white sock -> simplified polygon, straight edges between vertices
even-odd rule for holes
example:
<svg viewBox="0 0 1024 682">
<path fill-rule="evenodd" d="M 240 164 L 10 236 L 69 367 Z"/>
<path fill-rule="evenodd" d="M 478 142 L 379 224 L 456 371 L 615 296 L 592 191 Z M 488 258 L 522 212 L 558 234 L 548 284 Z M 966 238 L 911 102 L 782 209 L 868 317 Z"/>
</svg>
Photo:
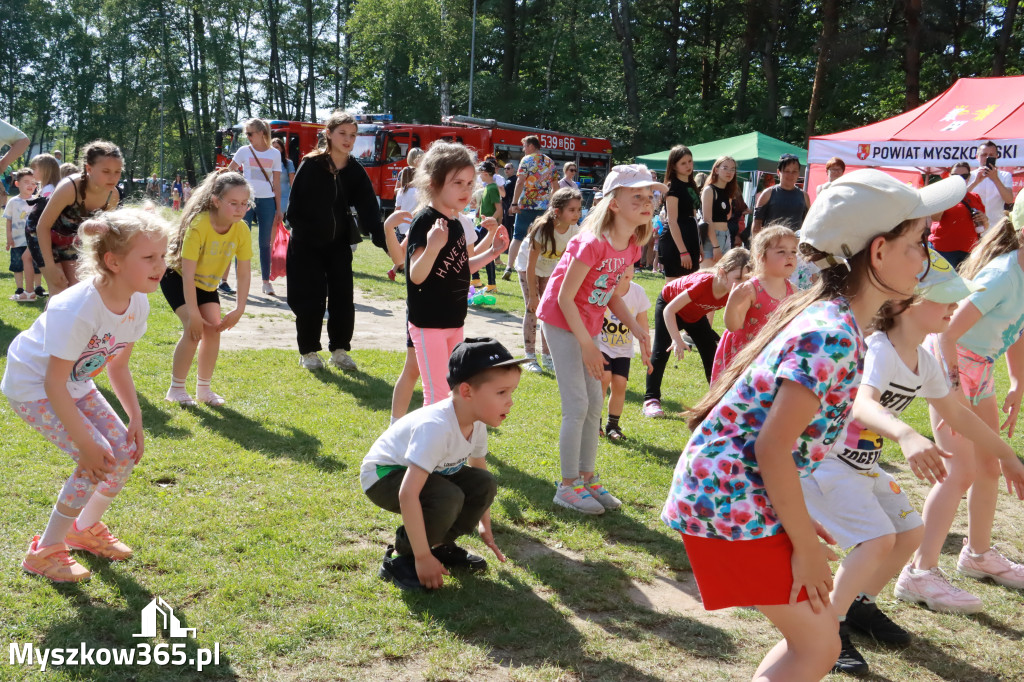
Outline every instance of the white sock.
<svg viewBox="0 0 1024 682">
<path fill-rule="evenodd" d="M 41 537 L 37 546 L 40 548 L 59 543 L 63 543 L 74 522 L 76 517 L 64 515 L 55 507 L 51 513 L 48 523 Z"/>
<path fill-rule="evenodd" d="M 95 491 L 79 515 L 76 524 L 77 530 L 85 530 L 101 520 L 103 515 L 109 507 L 114 498 L 105 496 Z"/>
<path fill-rule="evenodd" d="M 212 378 L 203 379 L 203 378 L 197 376 L 197 392 L 203 390 L 210 390 Z"/>
<path fill-rule="evenodd" d="M 185 380 L 176 378 L 172 376 L 171 389 L 185 389 Z"/>
<path fill-rule="evenodd" d="M 878 595 L 869 595 L 866 593 L 861 592 L 855 600 L 865 604 L 871 604 L 875 603 L 876 597 Z"/>
</svg>

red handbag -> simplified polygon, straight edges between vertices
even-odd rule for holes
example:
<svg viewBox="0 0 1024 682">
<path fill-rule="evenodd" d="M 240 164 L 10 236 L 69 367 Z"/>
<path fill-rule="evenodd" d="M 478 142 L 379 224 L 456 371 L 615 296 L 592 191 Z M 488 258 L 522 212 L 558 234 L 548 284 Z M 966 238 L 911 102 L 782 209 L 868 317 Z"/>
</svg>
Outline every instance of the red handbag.
<svg viewBox="0 0 1024 682">
<path fill-rule="evenodd" d="M 286 276 L 286 266 L 287 252 L 290 239 L 290 233 L 285 227 L 283 223 L 279 223 L 277 227 L 276 234 L 271 249 L 271 258 L 270 279 L 274 280 L 280 277 Z"/>
</svg>

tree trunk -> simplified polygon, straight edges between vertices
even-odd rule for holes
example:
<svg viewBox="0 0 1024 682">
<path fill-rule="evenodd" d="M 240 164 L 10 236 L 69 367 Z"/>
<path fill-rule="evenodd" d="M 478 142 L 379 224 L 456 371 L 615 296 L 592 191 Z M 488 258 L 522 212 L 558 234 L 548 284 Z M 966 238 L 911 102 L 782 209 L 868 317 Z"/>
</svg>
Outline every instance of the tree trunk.
<svg viewBox="0 0 1024 682">
<path fill-rule="evenodd" d="M 1006 57 L 1009 47 L 1010 38 L 1012 37 L 1020 0 L 1008 0 L 1004 13 L 1002 26 L 996 44 L 993 59 L 993 63 L 992 76 L 1005 76 Z"/>
<path fill-rule="evenodd" d="M 758 28 L 760 23 L 759 14 L 759 4 L 757 0 L 745 0 L 745 26 L 743 40 L 743 51 L 740 57 L 741 70 L 736 102 L 735 119 L 737 123 L 743 121 L 747 115 L 747 95 L 751 64 L 756 48 Z"/>
<path fill-rule="evenodd" d="M 780 0 L 768 0 L 767 4 L 768 12 L 762 57 L 762 68 L 765 78 L 766 90 L 764 116 L 768 120 L 776 120 L 778 113 L 778 83 L 777 60 L 775 49 L 780 29 Z"/>
<path fill-rule="evenodd" d="M 920 69 L 921 65 L 920 52 L 921 28 L 920 18 L 922 9 L 922 0 L 906 0 L 904 7 L 904 13 L 906 21 L 906 43 L 904 65 L 906 75 L 905 84 L 906 88 L 904 110 L 910 110 L 920 105 Z"/>
<path fill-rule="evenodd" d="M 679 66 L 679 43 L 682 37 L 681 32 L 681 25 L 682 17 L 681 10 L 682 4 L 681 0 L 669 0 L 669 21 L 665 31 L 665 38 L 668 47 L 665 66 L 665 99 L 670 102 L 674 100 L 678 86 L 677 82 Z"/>
<path fill-rule="evenodd" d="M 238 119 L 237 106 L 238 99 L 243 99 L 245 103 L 246 114 L 247 118 L 252 118 L 252 98 L 248 88 L 247 78 L 245 68 L 245 43 L 248 39 L 248 35 L 251 23 L 251 15 L 246 13 L 245 26 L 244 35 L 241 31 L 235 30 L 238 37 L 239 75 L 239 82 L 236 94 L 236 112 L 231 123 L 235 123 Z"/>
<path fill-rule="evenodd" d="M 630 146 L 635 148 L 636 142 L 636 132 L 639 128 L 640 112 L 638 93 L 637 73 L 632 32 L 632 20 L 630 14 L 630 0 L 610 0 L 610 4 L 612 23 L 616 36 L 620 42 L 623 64 L 623 72 L 626 95 L 627 111 L 633 133 L 633 140 Z"/>
<path fill-rule="evenodd" d="M 818 54 L 815 74 L 809 106 L 806 128 L 806 137 L 810 138 L 815 132 L 815 128 L 820 109 L 824 86 L 832 56 L 832 47 L 838 32 L 838 6 L 839 0 L 824 0 L 822 10 L 822 31 L 818 43 Z"/>
<path fill-rule="evenodd" d="M 314 54 L 315 46 L 313 36 L 313 23 L 314 19 L 313 4 L 312 0 L 306 0 L 307 21 L 306 26 L 307 48 L 308 90 L 311 121 L 317 121 L 315 93 L 315 83 Z"/>
<path fill-rule="evenodd" d="M 502 72 L 502 82 L 509 90 L 517 78 L 515 73 L 517 36 L 516 0 L 503 0 L 502 7 L 503 37 Z"/>
<path fill-rule="evenodd" d="M 268 32 L 267 38 L 269 43 L 270 51 L 267 91 L 268 98 L 267 105 L 269 111 L 264 112 L 263 116 L 270 118 L 281 116 L 287 116 L 286 109 L 286 99 L 283 89 L 283 82 L 281 76 L 279 40 L 279 28 L 280 12 L 277 0 L 270 0 L 266 1 L 265 16 Z"/>
</svg>

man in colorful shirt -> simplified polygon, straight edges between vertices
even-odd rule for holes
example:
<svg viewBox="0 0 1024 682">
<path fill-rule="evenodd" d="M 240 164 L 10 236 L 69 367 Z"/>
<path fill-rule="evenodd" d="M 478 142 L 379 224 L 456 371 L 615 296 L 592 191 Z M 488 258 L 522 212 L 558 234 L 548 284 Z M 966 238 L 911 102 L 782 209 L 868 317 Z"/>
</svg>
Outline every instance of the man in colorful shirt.
<svg viewBox="0 0 1024 682">
<path fill-rule="evenodd" d="M 540 153 L 540 139 L 534 135 L 523 137 L 522 144 L 524 156 L 520 162 L 511 206 L 508 212 L 515 215 L 512 241 L 510 245 L 508 266 L 502 276 L 503 280 L 510 281 L 513 271 L 512 265 L 515 261 L 521 244 L 532 222 L 546 210 L 556 184 L 555 163 L 548 157 Z"/>
</svg>

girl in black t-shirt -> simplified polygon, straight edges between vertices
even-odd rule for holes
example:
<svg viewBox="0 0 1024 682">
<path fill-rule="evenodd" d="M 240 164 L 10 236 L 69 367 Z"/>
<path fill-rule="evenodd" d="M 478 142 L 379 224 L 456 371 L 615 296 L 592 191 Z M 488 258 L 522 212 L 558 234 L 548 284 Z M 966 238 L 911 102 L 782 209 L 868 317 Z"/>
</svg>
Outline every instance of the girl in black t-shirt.
<svg viewBox="0 0 1024 682">
<path fill-rule="evenodd" d="M 682 144 L 671 148 L 666 169 L 666 183 L 669 187 L 666 197 L 667 224 L 660 235 L 658 244 L 659 258 L 668 282 L 696 271 L 701 261 L 701 244 L 695 217 L 699 193 L 693 179 L 693 157 L 689 149 Z"/>
<path fill-rule="evenodd" d="M 728 223 L 731 216 L 731 203 L 737 187 L 737 163 L 731 156 L 724 156 L 717 159 L 714 164 L 701 194 L 702 214 L 709 227 L 709 237 L 710 245 L 705 245 L 705 258 L 711 257 L 712 263 L 717 263 L 730 248 L 731 240 Z"/>
<path fill-rule="evenodd" d="M 423 197 L 427 198 L 427 207 L 417 213 L 409 228 L 406 249 L 408 327 L 423 383 L 424 404 L 428 405 L 444 399 L 451 392 L 446 380 L 448 361 L 453 347 L 463 340 L 463 328 L 467 310 L 471 272 L 482 269 L 504 251 L 509 242 L 507 231 L 492 218 L 485 218 L 480 225 L 489 231 L 497 230 L 490 249 L 470 258 L 465 232 L 458 216 L 470 201 L 476 178 L 474 158 L 468 148 L 460 144 L 438 142 L 433 144 L 421 162 L 414 184 Z"/>
</svg>

